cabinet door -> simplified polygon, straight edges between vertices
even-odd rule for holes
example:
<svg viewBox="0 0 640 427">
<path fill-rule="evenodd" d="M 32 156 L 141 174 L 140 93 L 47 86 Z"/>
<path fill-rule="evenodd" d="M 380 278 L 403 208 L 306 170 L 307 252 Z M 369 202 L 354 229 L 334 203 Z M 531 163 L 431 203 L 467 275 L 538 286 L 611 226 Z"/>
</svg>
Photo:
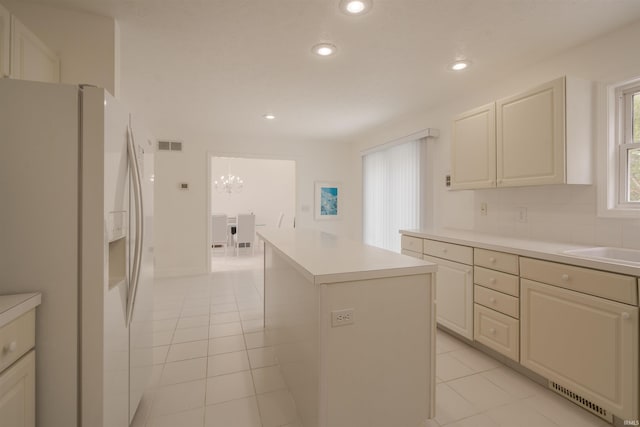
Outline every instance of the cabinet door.
<svg viewBox="0 0 640 427">
<path fill-rule="evenodd" d="M 0 4 L 0 77 L 8 77 L 10 72 L 10 22 L 11 16 L 8 10 L 6 9 Z"/>
<path fill-rule="evenodd" d="M 38 37 L 27 28 L 14 16 L 11 16 L 11 77 L 19 79 L 49 82 L 60 82 L 60 65 L 59 60 L 55 53 L 48 48 Z"/>
<path fill-rule="evenodd" d="M 496 132 L 497 148 L 497 187 L 555 184 L 565 183 L 565 78 L 560 78 L 520 94 L 496 101 L 497 128 Z"/>
<path fill-rule="evenodd" d="M 496 186 L 496 153 L 495 124 L 495 104 L 491 103 L 457 116 L 453 122 L 453 135 L 451 147 L 451 189 L 464 189 L 487 188 Z"/>
<path fill-rule="evenodd" d="M 424 256 L 424 259 L 438 264 L 438 270 L 436 274 L 436 319 L 438 323 L 463 336 L 471 340 L 473 339 L 473 280 L 472 267 L 468 265 L 453 262 L 433 257 Z"/>
<path fill-rule="evenodd" d="M 4 426 L 19 427 L 35 427 L 35 351 L 32 350 L 13 365 L 0 374 L 0 424 Z"/>
<path fill-rule="evenodd" d="M 521 364 L 623 419 L 638 419 L 638 307 L 623 304 L 528 280 L 521 279 Z"/>
</svg>

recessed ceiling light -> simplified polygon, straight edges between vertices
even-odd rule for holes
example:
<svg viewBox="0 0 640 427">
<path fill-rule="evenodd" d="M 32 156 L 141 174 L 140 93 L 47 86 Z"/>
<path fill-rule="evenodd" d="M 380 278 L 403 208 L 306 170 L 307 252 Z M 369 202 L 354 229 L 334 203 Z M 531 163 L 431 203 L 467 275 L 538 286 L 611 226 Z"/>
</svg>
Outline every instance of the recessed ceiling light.
<svg viewBox="0 0 640 427">
<path fill-rule="evenodd" d="M 372 0 L 340 0 L 340 9 L 344 12 L 350 15 L 361 15 L 367 12 L 371 9 L 372 5 Z"/>
<path fill-rule="evenodd" d="M 312 52 L 313 52 L 318 55 L 323 56 L 329 56 L 333 55 L 336 51 L 336 46 L 332 44 L 328 43 L 321 43 L 312 47 Z"/>
<path fill-rule="evenodd" d="M 271 114 L 264 114 L 263 117 L 264 119 L 269 120 L 273 120 L 275 119 L 275 115 Z"/>
<path fill-rule="evenodd" d="M 471 65 L 471 62 L 467 60 L 457 60 L 449 66 L 450 69 L 454 71 L 461 71 L 467 68 Z"/>
</svg>

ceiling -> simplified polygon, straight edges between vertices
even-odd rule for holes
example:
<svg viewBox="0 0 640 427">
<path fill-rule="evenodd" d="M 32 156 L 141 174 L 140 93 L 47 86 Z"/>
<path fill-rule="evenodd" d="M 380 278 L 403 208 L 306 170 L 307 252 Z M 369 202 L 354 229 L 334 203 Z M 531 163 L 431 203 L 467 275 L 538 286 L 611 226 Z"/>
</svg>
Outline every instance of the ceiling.
<svg viewBox="0 0 640 427">
<path fill-rule="evenodd" d="M 481 85 L 491 84 L 521 68 L 640 19 L 640 0 L 373 0 L 373 9 L 363 16 L 347 16 L 338 9 L 339 0 L 24 0 L 86 11 L 115 17 L 120 23 L 122 47 L 122 97 L 134 103 L 135 110 L 144 111 L 155 132 L 178 138 L 184 128 L 203 136 L 298 141 L 348 141 L 371 128 L 444 101 Z M 324 58 L 312 54 L 311 46 L 327 40 L 339 47 L 336 55 Z M 448 72 L 447 65 L 457 58 L 469 58 L 473 66 L 461 73 Z M 276 119 L 268 122 L 261 115 L 275 113 Z"/>
</svg>

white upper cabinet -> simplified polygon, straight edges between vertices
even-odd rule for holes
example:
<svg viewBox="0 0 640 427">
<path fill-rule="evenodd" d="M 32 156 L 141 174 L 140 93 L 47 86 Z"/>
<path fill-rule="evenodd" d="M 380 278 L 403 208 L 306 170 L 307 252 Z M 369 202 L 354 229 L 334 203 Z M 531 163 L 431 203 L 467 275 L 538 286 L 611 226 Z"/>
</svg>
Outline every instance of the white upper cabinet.
<svg viewBox="0 0 640 427">
<path fill-rule="evenodd" d="M 60 62 L 56 54 L 50 49 L 31 31 L 26 27 L 13 15 L 11 18 L 11 60 L 10 73 L 12 78 L 48 82 L 60 82 Z"/>
<path fill-rule="evenodd" d="M 509 187 L 554 184 L 592 184 L 592 89 L 591 82 L 562 77 L 516 95 L 510 96 L 460 115 L 454 119 L 452 147 L 452 189 L 475 189 L 493 187 Z"/>
<path fill-rule="evenodd" d="M 563 183 L 565 178 L 565 90 L 564 79 L 558 79 L 528 91 L 497 101 L 497 130 L 496 134 L 497 150 L 497 178 L 499 186 L 519 186 Z"/>
<path fill-rule="evenodd" d="M 519 94 L 496 101 L 497 185 L 502 187 L 553 184 L 591 184 L 591 156 L 592 149 L 591 126 L 591 83 L 562 77 Z"/>
<path fill-rule="evenodd" d="M 451 189 L 467 189 L 488 188 L 496 186 L 496 154 L 495 131 L 495 103 L 490 103 L 457 116 L 453 122 L 453 136 L 451 148 L 451 154 L 453 161 L 451 166 Z"/>
<path fill-rule="evenodd" d="M 10 73 L 10 33 L 11 35 L 10 26 L 11 16 L 8 10 L 6 9 L 0 4 L 0 77 L 8 77 Z"/>
</svg>

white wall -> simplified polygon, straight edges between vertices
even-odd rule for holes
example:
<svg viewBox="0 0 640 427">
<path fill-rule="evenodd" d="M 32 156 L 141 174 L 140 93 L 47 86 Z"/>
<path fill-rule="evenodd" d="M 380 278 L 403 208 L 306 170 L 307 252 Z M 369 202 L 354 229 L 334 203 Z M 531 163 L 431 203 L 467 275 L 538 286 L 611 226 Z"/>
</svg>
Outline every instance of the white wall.
<svg viewBox="0 0 640 427">
<path fill-rule="evenodd" d="M 449 169 L 449 148 L 452 116 L 474 107 L 566 74 L 601 82 L 610 82 L 640 74 L 640 57 L 631 53 L 636 51 L 635 41 L 640 39 L 640 22 L 629 26 L 502 79 L 497 79 L 436 108 L 417 112 L 393 123 L 382 124 L 351 144 L 327 144 L 315 141 L 281 141 L 270 139 L 267 131 L 261 141 L 199 134 L 187 126 L 186 118 L 166 118 L 162 122 L 148 123 L 154 134 L 162 139 L 184 141 L 183 153 L 163 152 L 157 154 L 156 187 L 156 273 L 161 276 L 207 273 L 207 208 L 208 192 L 207 171 L 208 153 L 218 156 L 274 158 L 296 160 L 296 220 L 298 227 L 315 228 L 355 238 L 361 238 L 362 227 L 361 180 L 360 150 L 410 134 L 427 127 L 438 128 L 441 133 L 440 138 L 428 142 L 430 189 L 426 197 L 430 205 L 428 226 L 470 229 L 537 239 L 549 239 L 621 246 L 635 246 L 640 240 L 640 221 L 596 218 L 595 186 L 578 188 L 565 186 L 477 191 L 448 191 L 444 186 L 444 178 Z M 313 199 L 314 183 L 318 180 L 343 181 L 343 216 L 341 221 L 313 221 Z M 126 75 L 146 71 L 127 68 L 127 55 L 135 55 L 123 40 L 123 60 L 122 81 L 123 97 L 129 105 L 142 105 L 141 99 L 145 96 L 127 79 Z M 516 224 L 515 207 L 529 207 L 529 222 L 523 227 Z M 487 201 L 490 214 L 480 220 L 476 214 L 478 201 Z M 178 187 L 179 182 L 188 182 L 191 190 L 181 191 Z M 564 230 L 560 234 L 549 230 Z"/>
<path fill-rule="evenodd" d="M 212 184 L 211 199 L 211 213 L 223 213 L 233 217 L 239 213 L 254 213 L 256 217 L 256 224 L 265 224 L 270 227 L 276 227 L 280 212 L 284 213 L 282 226 L 290 228 L 294 226 L 295 206 L 295 183 L 296 173 L 295 162 L 291 160 L 245 158 L 211 157 L 211 170 L 212 182 L 229 173 L 243 178 L 244 184 L 241 192 L 231 194 L 215 190 Z"/>
<path fill-rule="evenodd" d="M 437 228 L 460 228 L 524 238 L 640 248 L 640 219 L 618 219 L 600 218 L 596 216 L 596 186 L 570 186 L 566 185 L 473 191 L 448 191 L 444 185 L 445 175 L 449 172 L 451 129 L 451 122 L 454 115 L 507 95 L 513 94 L 562 75 L 569 75 L 603 83 L 609 83 L 640 75 L 640 56 L 631 53 L 637 51 L 637 42 L 640 38 L 640 21 L 516 73 L 503 80 L 492 82 L 434 109 L 417 112 L 397 122 L 384 124 L 361 138 L 353 145 L 352 160 L 355 179 L 359 179 L 361 166 L 359 151 L 427 127 L 439 128 L 441 132 L 440 138 L 428 143 L 430 190 L 426 198 L 430 201 L 429 226 Z M 520 206 L 528 208 L 528 223 L 517 222 L 517 210 Z M 488 202 L 488 215 L 481 217 L 479 213 L 480 202 Z M 361 205 L 354 212 L 361 219 Z M 356 192 L 361 186 L 361 181 L 357 181 Z M 587 124 L 596 127 L 596 123 Z"/>
<path fill-rule="evenodd" d="M 296 223 L 298 227 L 316 228 L 349 236 L 353 227 L 351 221 L 354 195 L 348 183 L 351 177 L 349 169 L 349 150 L 346 145 L 301 141 L 284 143 L 266 138 L 258 141 L 235 140 L 228 138 L 216 140 L 215 136 L 191 134 L 189 127 L 172 119 L 157 123 L 149 121 L 145 111 L 139 111 L 137 116 L 143 120 L 154 135 L 184 141 L 183 153 L 159 152 L 156 157 L 155 202 L 155 239 L 156 271 L 158 276 L 201 274 L 207 273 L 207 202 L 208 196 L 207 169 L 208 153 L 219 155 L 287 159 L 296 161 L 295 189 L 297 204 L 295 208 Z M 61 79 L 63 83 L 87 83 L 105 88 L 120 98 L 120 75 L 123 87 L 122 97 L 128 106 L 135 107 L 137 98 L 146 96 L 125 80 L 132 73 L 147 73 L 149 71 L 120 67 L 120 55 L 139 54 L 130 50 L 121 51 L 119 26 L 113 19 L 90 14 L 12 0 L 2 0 L 3 4 L 61 57 Z M 343 205 L 345 218 L 339 221 L 313 221 L 313 193 L 315 180 L 343 181 Z M 181 181 L 190 183 L 189 191 L 179 190 L 178 185 Z"/>
<path fill-rule="evenodd" d="M 303 141 L 296 143 L 285 143 L 266 139 L 259 141 L 236 140 L 226 137 L 218 140 L 214 137 L 192 134 L 185 128 L 183 132 L 166 139 L 183 141 L 183 152 L 158 152 L 156 156 L 155 204 L 155 239 L 156 273 L 157 277 L 202 274 L 207 274 L 208 242 L 208 186 L 207 172 L 210 155 L 226 157 L 246 157 L 291 160 L 296 161 L 295 187 L 296 201 L 295 214 L 297 228 L 313 228 L 346 236 L 353 236 L 354 225 L 352 212 L 360 195 L 354 192 L 351 185 L 352 173 L 350 169 L 350 146 L 346 144 L 331 144 Z M 342 181 L 344 218 L 336 221 L 317 221 L 313 220 L 314 181 Z M 188 182 L 191 188 L 187 191 L 178 189 L 181 182 Z M 162 128 L 158 123 L 156 129 Z"/>
<path fill-rule="evenodd" d="M 50 47 L 55 52 L 59 55 L 61 62 L 61 82 L 73 84 L 89 84 L 105 88 L 114 96 L 119 97 L 118 79 L 119 65 L 117 60 L 118 44 L 118 26 L 114 19 L 87 13 L 68 10 L 14 0 L 2 0 L 3 5 Z"/>
</svg>

